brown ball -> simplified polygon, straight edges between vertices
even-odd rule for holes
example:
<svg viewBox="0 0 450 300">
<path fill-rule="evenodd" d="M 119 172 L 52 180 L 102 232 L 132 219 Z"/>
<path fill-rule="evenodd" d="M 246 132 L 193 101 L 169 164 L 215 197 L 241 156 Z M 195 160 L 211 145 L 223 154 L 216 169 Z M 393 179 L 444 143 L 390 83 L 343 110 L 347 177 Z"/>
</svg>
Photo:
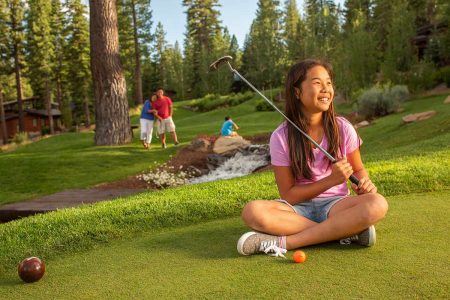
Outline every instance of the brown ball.
<svg viewBox="0 0 450 300">
<path fill-rule="evenodd" d="M 25 259 L 19 264 L 18 268 L 18 272 L 19 276 L 24 282 L 28 283 L 35 282 L 41 279 L 43 276 L 45 272 L 45 265 L 43 261 L 42 261 L 37 257 L 30 257 Z"/>
</svg>

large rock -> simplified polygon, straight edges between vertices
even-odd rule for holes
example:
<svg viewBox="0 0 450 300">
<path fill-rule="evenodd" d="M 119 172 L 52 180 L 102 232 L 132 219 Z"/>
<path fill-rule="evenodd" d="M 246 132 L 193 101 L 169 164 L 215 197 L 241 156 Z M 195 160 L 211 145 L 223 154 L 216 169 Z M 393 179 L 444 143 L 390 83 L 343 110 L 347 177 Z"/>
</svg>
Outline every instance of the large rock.
<svg viewBox="0 0 450 300">
<path fill-rule="evenodd" d="M 247 146 L 250 145 L 250 142 L 244 139 L 240 136 L 236 136 L 232 137 L 229 136 L 225 137 L 219 137 L 215 142 L 213 148 L 213 152 L 219 154 L 236 150 Z"/>
<path fill-rule="evenodd" d="M 402 118 L 402 121 L 405 123 L 410 123 L 425 120 L 430 118 L 436 114 L 436 111 L 428 111 L 424 112 L 413 114 L 408 115 Z"/>
<path fill-rule="evenodd" d="M 196 138 L 198 139 L 194 139 L 188 147 L 187 147 L 189 150 L 203 152 L 209 152 L 210 146 L 211 146 L 209 141 L 207 139 L 201 138 Z"/>
<path fill-rule="evenodd" d="M 447 97 L 444 101 L 444 104 L 449 104 L 450 102 L 450 95 L 448 96 Z"/>
<path fill-rule="evenodd" d="M 362 121 L 354 125 L 355 130 L 356 129 L 369 126 L 370 124 L 367 120 L 363 120 L 365 121 Z"/>
</svg>

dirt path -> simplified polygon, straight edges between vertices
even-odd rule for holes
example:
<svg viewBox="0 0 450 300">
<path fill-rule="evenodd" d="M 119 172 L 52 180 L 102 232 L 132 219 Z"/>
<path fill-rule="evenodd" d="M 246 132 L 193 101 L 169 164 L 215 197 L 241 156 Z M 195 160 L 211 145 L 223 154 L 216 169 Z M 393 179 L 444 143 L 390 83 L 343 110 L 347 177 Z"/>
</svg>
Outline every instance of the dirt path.
<svg viewBox="0 0 450 300">
<path fill-rule="evenodd" d="M 122 197 L 145 191 L 145 189 L 110 189 L 92 188 L 90 189 L 77 189 L 67 190 L 28 201 L 8 204 L 0 206 L 0 222 L 6 222 L 20 218 L 40 213 L 44 213 L 61 209 L 79 206 L 85 204 L 95 203 L 101 201 L 111 200 Z"/>
</svg>

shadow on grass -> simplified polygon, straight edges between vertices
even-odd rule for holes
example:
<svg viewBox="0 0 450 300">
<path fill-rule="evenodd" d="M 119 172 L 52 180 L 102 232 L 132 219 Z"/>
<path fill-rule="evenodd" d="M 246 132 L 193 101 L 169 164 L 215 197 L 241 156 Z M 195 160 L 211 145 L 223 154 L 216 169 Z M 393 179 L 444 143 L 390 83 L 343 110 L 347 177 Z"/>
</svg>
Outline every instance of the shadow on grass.
<svg viewBox="0 0 450 300">
<path fill-rule="evenodd" d="M 0 287 L 17 287 L 22 286 L 27 283 L 25 283 L 19 279 L 18 274 L 16 278 L 10 277 L 0 277 Z"/>
<path fill-rule="evenodd" d="M 195 258 L 206 259 L 233 259 L 238 258 L 249 259 L 254 256 L 244 257 L 238 254 L 236 247 L 238 240 L 242 234 L 251 230 L 243 225 L 239 219 L 231 219 L 231 220 L 208 222 L 208 223 L 176 230 L 164 232 L 144 241 L 138 246 L 143 248 L 147 251 L 163 251 L 173 253 L 183 252 L 184 255 L 188 255 Z M 334 252 L 363 250 L 368 248 L 354 244 L 348 245 L 340 245 L 338 241 L 326 243 L 302 248 L 302 250 L 309 251 L 329 251 Z M 292 262 L 290 259 L 282 259 L 279 263 Z M 289 251 L 286 257 L 290 258 L 294 251 Z"/>
</svg>

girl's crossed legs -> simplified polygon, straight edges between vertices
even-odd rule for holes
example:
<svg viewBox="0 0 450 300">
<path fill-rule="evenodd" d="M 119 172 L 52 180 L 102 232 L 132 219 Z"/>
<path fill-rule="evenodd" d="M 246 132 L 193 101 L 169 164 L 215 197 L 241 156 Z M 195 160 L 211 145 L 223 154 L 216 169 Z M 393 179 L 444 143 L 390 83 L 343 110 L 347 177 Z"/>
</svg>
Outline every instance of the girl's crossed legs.
<svg viewBox="0 0 450 300">
<path fill-rule="evenodd" d="M 384 197 L 379 194 L 368 194 L 346 197 L 335 203 L 331 208 L 328 214 L 328 218 L 320 223 L 315 222 L 295 212 L 292 207 L 287 204 L 275 201 L 259 200 L 249 202 L 243 209 L 242 216 L 245 223 L 254 230 L 276 236 L 286 236 L 285 247 L 288 250 L 349 237 L 359 233 L 376 223 L 384 217 L 388 209 L 388 205 Z"/>
</svg>

